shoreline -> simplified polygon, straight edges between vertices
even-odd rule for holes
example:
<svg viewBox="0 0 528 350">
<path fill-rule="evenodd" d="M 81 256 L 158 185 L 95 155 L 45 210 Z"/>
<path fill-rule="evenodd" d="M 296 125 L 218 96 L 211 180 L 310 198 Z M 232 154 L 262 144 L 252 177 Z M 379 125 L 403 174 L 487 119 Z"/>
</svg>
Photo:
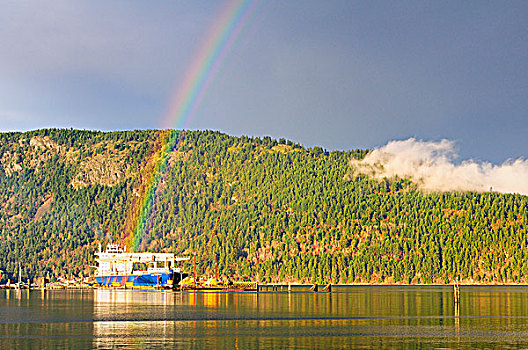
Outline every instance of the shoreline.
<svg viewBox="0 0 528 350">
<path fill-rule="evenodd" d="M 449 284 L 376 284 L 363 283 L 345 284 L 324 284 L 280 283 L 265 283 L 257 285 L 260 292 L 283 292 L 288 291 L 288 288 L 295 288 L 298 292 L 300 288 L 309 291 L 318 292 L 312 288 L 319 287 L 321 292 L 323 287 L 342 288 L 367 287 L 378 287 L 382 288 L 399 287 L 411 288 L 436 287 L 453 287 L 457 284 L 453 283 Z M 213 289 L 185 289 L 181 290 L 177 289 L 149 288 L 121 288 L 111 287 L 91 286 L 87 285 L 79 286 L 49 285 L 45 287 L 40 286 L 36 286 L 17 288 L 13 285 L 9 286 L 5 285 L 0 285 L 0 290 L 22 290 L 37 291 L 60 290 L 116 290 L 157 291 L 189 291 L 187 292 L 199 291 L 214 292 L 212 291 L 225 292 L 231 290 Z M 459 287 L 528 287 L 528 284 L 508 283 L 458 283 Z M 247 290 L 250 292 L 256 292 L 256 290 Z"/>
</svg>

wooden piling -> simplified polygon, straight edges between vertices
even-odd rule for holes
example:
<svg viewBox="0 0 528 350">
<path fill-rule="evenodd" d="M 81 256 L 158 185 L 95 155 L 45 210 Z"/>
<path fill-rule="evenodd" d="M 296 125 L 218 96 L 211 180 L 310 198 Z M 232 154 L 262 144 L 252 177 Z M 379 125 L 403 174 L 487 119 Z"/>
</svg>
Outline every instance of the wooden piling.
<svg viewBox="0 0 528 350">
<path fill-rule="evenodd" d="M 197 255 L 195 251 L 194 254 L 194 285 L 195 289 L 197 285 L 197 281 L 196 264 L 196 255 Z"/>
</svg>

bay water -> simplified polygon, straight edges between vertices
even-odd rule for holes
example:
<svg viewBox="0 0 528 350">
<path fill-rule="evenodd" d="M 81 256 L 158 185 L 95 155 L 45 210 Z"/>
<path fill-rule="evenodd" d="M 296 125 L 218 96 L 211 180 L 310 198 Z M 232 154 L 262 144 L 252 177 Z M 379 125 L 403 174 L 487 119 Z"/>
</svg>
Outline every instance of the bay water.
<svg viewBox="0 0 528 350">
<path fill-rule="evenodd" d="M 196 349 L 338 349 L 344 348 L 379 349 L 417 349 L 528 348 L 528 286 L 462 286 L 459 307 L 454 303 L 452 286 L 333 286 L 331 293 L 311 292 L 294 287 L 292 291 L 246 292 L 194 292 L 111 290 L 107 289 L 31 291 L 0 290 L 0 349 L 93 349 L 171 349 L 175 348 Z"/>
</svg>

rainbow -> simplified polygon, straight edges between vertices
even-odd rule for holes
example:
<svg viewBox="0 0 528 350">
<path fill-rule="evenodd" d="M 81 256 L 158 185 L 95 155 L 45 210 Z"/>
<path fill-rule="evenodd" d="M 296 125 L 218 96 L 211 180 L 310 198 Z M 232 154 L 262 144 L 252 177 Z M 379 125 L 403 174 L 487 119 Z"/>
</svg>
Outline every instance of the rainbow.
<svg viewBox="0 0 528 350">
<path fill-rule="evenodd" d="M 226 59 L 236 40 L 257 6 L 259 0 L 230 0 L 221 12 L 207 36 L 179 88 L 173 96 L 163 120 L 164 128 L 170 128 L 181 129 L 190 124 L 204 96 L 217 73 L 222 63 Z M 136 198 L 127 215 L 124 231 L 125 232 L 124 243 L 133 251 L 138 251 L 146 231 L 146 226 L 152 213 L 156 193 L 168 163 L 168 156 L 177 144 L 179 132 L 172 130 L 162 130 L 155 144 L 154 151 L 145 166 L 140 181 L 140 186 L 135 192 Z"/>
</svg>

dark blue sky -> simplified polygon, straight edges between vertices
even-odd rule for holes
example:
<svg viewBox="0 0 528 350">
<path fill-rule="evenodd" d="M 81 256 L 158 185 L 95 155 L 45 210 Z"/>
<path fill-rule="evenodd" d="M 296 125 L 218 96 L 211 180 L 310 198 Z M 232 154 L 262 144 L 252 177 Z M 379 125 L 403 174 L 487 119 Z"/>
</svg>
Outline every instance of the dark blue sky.
<svg viewBox="0 0 528 350">
<path fill-rule="evenodd" d="M 374 148 L 396 139 L 414 138 L 435 141 L 445 138 L 456 141 L 462 159 L 474 158 L 499 163 L 509 158 L 528 158 L 528 1 L 480 1 L 268 1 L 262 0 L 213 81 L 189 128 L 218 130 L 235 135 L 284 137 L 308 146 L 320 145 L 328 149 Z M 182 1 L 58 1 L 0 2 L 0 130 L 26 130 L 48 127 L 68 127 L 107 130 L 163 127 L 164 113 L 210 28 L 226 3 L 219 1 L 196 2 Z"/>
</svg>

